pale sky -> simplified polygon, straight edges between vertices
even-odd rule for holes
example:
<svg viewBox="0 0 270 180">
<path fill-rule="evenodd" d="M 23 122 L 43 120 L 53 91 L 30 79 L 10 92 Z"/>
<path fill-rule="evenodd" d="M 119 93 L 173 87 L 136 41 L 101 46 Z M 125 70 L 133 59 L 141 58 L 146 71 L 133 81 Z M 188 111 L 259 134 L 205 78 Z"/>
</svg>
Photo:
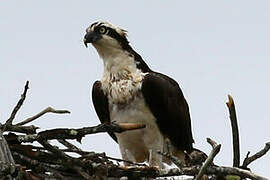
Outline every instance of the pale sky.
<svg viewBox="0 0 270 180">
<path fill-rule="evenodd" d="M 230 122 L 226 104 L 227 94 L 231 94 L 234 98 L 236 105 L 241 137 L 241 163 L 249 150 L 253 154 L 263 148 L 266 142 L 270 141 L 269 123 L 270 79 L 269 67 L 270 51 L 269 47 L 270 37 L 270 1 L 209 1 L 163 1 L 159 0 L 139 1 L 80 1 L 62 0 L 32 1 L 1 1 L 0 8 L 0 83 L 0 113 L 1 123 L 6 120 L 20 97 L 26 80 L 30 80 L 30 88 L 25 103 L 18 114 L 16 122 L 22 120 L 39 112 L 48 106 L 60 109 L 67 109 L 71 111 L 71 115 L 63 115 L 47 114 L 33 123 L 43 130 L 60 127 L 77 128 L 98 125 L 99 121 L 95 113 L 90 95 L 92 84 L 103 75 L 103 65 L 101 60 L 93 47 L 86 49 L 82 41 L 86 28 L 95 21 L 102 20 L 110 22 L 128 30 L 131 44 L 153 70 L 161 72 L 174 78 L 180 85 L 189 104 L 192 118 L 192 125 L 195 147 L 209 153 L 211 149 L 210 145 L 206 142 L 206 138 L 210 137 L 222 145 L 221 151 L 214 160 L 217 165 L 232 166 L 232 142 Z M 107 134 L 98 134 L 85 137 L 80 147 L 87 151 L 106 152 L 109 156 L 120 157 L 118 146 Z M 270 153 L 251 164 L 250 168 L 256 173 L 263 176 L 270 177 Z"/>
</svg>

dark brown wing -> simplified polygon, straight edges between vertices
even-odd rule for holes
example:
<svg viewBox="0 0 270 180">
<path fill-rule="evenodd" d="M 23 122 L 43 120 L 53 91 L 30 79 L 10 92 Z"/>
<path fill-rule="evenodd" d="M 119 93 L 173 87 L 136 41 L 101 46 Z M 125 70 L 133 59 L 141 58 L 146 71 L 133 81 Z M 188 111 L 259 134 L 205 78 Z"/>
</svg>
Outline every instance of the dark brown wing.
<svg viewBox="0 0 270 180">
<path fill-rule="evenodd" d="M 193 148 L 192 144 L 194 141 L 192 135 L 191 126 L 191 122 L 188 105 L 178 84 L 178 83 L 169 77 L 159 73 L 151 72 L 145 76 L 142 85 L 142 92 L 146 102 L 155 117 L 156 117 L 158 126 L 161 132 L 162 133 L 169 138 L 174 145 L 181 150 L 185 150 L 190 153 Z"/>
<path fill-rule="evenodd" d="M 101 83 L 100 81 L 96 81 L 93 86 L 92 91 L 92 98 L 95 109 L 101 123 L 109 123 L 110 121 L 110 117 L 108 101 L 107 97 L 104 93 L 101 87 Z M 108 133 L 117 143 L 117 138 L 113 132 L 108 131 Z"/>
</svg>

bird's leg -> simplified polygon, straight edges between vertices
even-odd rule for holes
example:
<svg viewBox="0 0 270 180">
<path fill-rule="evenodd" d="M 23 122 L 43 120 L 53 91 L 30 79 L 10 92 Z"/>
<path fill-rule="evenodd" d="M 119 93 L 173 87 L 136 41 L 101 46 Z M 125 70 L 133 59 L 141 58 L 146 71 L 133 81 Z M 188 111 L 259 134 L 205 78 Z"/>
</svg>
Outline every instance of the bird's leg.
<svg viewBox="0 0 270 180">
<path fill-rule="evenodd" d="M 120 144 L 119 143 L 120 148 L 121 156 L 122 154 L 122 159 L 127 161 L 136 162 L 136 161 L 132 154 L 124 147 Z M 129 163 L 124 161 L 124 166 L 126 166 L 131 165 Z"/>
<path fill-rule="evenodd" d="M 170 155 L 172 155 L 172 146 L 169 139 L 167 138 L 165 138 L 165 142 L 167 149 L 167 153 Z"/>
<path fill-rule="evenodd" d="M 147 147 L 148 151 L 148 160 L 149 166 L 162 168 L 162 156 L 156 152 L 158 152 L 158 151 L 162 152 L 164 148 L 164 139 L 162 135 L 156 131 L 155 132 L 155 127 L 151 128 L 149 126 L 144 136 L 144 143 Z"/>
<path fill-rule="evenodd" d="M 149 166 L 155 167 L 162 168 L 162 156 L 156 152 L 159 150 L 150 149 L 149 152 Z"/>
</svg>

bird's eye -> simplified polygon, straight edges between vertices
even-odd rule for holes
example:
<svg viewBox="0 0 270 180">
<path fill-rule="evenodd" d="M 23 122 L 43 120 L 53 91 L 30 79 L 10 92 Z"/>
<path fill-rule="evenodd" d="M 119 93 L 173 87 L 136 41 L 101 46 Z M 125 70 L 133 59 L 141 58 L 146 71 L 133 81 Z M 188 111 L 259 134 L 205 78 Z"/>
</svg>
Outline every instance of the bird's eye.
<svg viewBox="0 0 270 180">
<path fill-rule="evenodd" d="M 106 28 L 102 26 L 102 27 L 99 28 L 99 32 L 102 34 L 105 34 L 106 30 Z"/>
</svg>

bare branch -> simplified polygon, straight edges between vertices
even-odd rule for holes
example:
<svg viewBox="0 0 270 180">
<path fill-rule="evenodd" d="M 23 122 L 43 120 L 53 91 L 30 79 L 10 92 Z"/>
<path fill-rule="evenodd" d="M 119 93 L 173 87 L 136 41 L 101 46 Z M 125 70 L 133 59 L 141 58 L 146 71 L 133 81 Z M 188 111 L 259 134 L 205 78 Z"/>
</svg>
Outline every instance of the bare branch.
<svg viewBox="0 0 270 180">
<path fill-rule="evenodd" d="M 59 156 L 60 159 L 60 157 L 63 158 L 66 162 L 68 159 L 72 159 L 72 158 L 60 150 L 59 151 L 58 147 L 52 145 L 45 140 L 43 139 L 38 141 L 43 147 L 44 147 L 51 152 Z"/>
<path fill-rule="evenodd" d="M 31 117 L 26 119 L 21 122 L 16 124 L 17 125 L 23 125 L 33 121 L 45 114 L 48 113 L 52 113 L 61 114 L 70 113 L 70 111 L 66 110 L 55 110 L 55 109 L 51 107 L 48 107 L 46 108 L 37 114 Z"/>
<path fill-rule="evenodd" d="M 28 157 L 19 153 L 15 152 L 13 152 L 14 157 L 21 159 L 19 160 L 25 162 L 27 165 L 33 168 L 38 168 L 46 170 L 48 168 L 59 170 L 66 170 L 69 168 L 65 167 L 64 167 L 60 165 L 55 165 L 55 164 L 53 165 L 48 163 L 40 162 L 39 160 L 35 160 Z"/>
<path fill-rule="evenodd" d="M 29 126 L 20 126 L 16 125 L 4 124 L 5 125 L 0 125 L 0 129 L 4 129 L 6 131 L 16 132 L 28 134 L 36 134 L 36 130 L 40 128 L 33 125 Z"/>
<path fill-rule="evenodd" d="M 130 130 L 140 129 L 145 127 L 145 125 L 132 123 L 122 123 L 118 124 L 114 123 L 109 124 L 105 123 L 106 124 L 102 124 L 92 127 L 87 127 L 74 129 L 62 128 L 48 130 L 42 131 L 37 134 L 23 135 L 18 135 L 17 141 L 22 142 L 31 142 L 41 140 L 63 139 L 75 139 L 80 142 L 81 140 L 85 135 L 97 133 L 106 132 L 109 130 L 113 132 L 117 132 L 120 133 L 125 131 Z"/>
<path fill-rule="evenodd" d="M 201 166 L 184 167 L 180 170 L 179 168 L 165 169 L 158 169 L 154 167 L 119 167 L 114 165 L 112 166 L 107 166 L 108 177 L 121 177 L 125 176 L 138 177 L 154 177 L 152 178 L 158 177 L 179 176 L 183 175 L 194 176 L 199 173 L 200 169 Z M 259 176 L 249 171 L 234 167 L 226 167 L 210 166 L 206 168 L 205 174 L 208 175 L 212 175 L 214 174 L 219 176 L 234 175 L 240 176 L 242 178 L 248 178 L 254 180 L 268 180 L 267 178 Z M 105 166 L 99 163 L 100 164 L 95 164 L 95 168 L 105 168 Z"/>
<path fill-rule="evenodd" d="M 90 180 L 94 178 L 90 178 L 92 177 L 81 168 L 83 167 L 76 166 L 72 167 L 77 171 L 77 173 L 81 175 L 84 179 Z"/>
<path fill-rule="evenodd" d="M 210 145 L 211 143 L 212 148 L 213 148 L 211 152 L 205 162 L 200 169 L 199 173 L 198 174 L 195 179 L 196 180 L 200 180 L 205 173 L 207 169 L 213 161 L 214 157 L 219 153 L 221 146 L 221 144 L 218 144 L 214 141 L 209 138 L 207 138 L 207 141 Z"/>
<path fill-rule="evenodd" d="M 75 152 L 81 155 L 85 155 L 89 153 L 87 152 L 82 151 L 80 148 L 79 148 L 67 141 L 68 140 L 62 139 L 57 139 L 57 141 L 64 145 L 64 146 L 68 148 L 69 151 L 70 149 L 70 152 Z"/>
<path fill-rule="evenodd" d="M 157 153 L 162 155 L 169 159 L 181 170 L 182 167 L 184 167 L 184 162 L 183 162 L 178 158 L 172 155 L 173 154 L 166 153 L 159 151 Z"/>
<path fill-rule="evenodd" d="M 207 168 L 206 174 L 213 174 L 223 176 L 230 175 L 234 175 L 239 176 L 242 178 L 240 179 L 248 178 L 254 180 L 268 180 L 267 178 L 257 175 L 247 170 L 242 169 L 235 167 L 224 167 L 212 166 Z"/>
<path fill-rule="evenodd" d="M 269 151 L 270 147 L 270 142 L 268 142 L 264 145 L 266 146 L 261 150 L 252 156 L 249 157 L 249 153 L 248 153 L 246 158 L 245 158 L 242 166 L 243 168 L 247 168 L 248 165 L 257 159 L 261 157 L 267 153 Z"/>
<path fill-rule="evenodd" d="M 45 140 L 39 140 L 39 143 L 44 147 L 46 148 L 53 153 L 57 154 L 59 157 L 63 158 L 64 162 L 66 163 L 63 163 L 72 169 L 73 169 L 84 178 L 86 179 L 90 179 L 91 177 L 79 166 L 82 165 L 83 165 L 83 163 L 74 158 L 70 156 L 69 156 L 60 150 L 56 147 L 53 146 Z"/>
<path fill-rule="evenodd" d="M 231 95 L 228 95 L 228 97 L 229 101 L 226 103 L 229 110 L 231 123 L 232 128 L 233 142 L 233 167 L 239 167 L 240 165 L 240 152 L 239 133 L 237 121 L 236 111 L 234 101 Z"/>
<path fill-rule="evenodd" d="M 120 123 L 102 124 L 92 127 L 76 128 L 61 128 L 42 131 L 38 133 L 36 131 L 37 127 L 33 126 L 24 126 L 24 125 L 37 119 L 47 113 L 69 113 L 69 111 L 63 110 L 56 110 L 50 107 L 45 109 L 39 113 L 15 125 L 11 125 L 16 114 L 22 105 L 25 98 L 28 87 L 28 81 L 21 98 L 11 114 L 11 116 L 4 125 L 0 125 L 1 130 L 5 127 L 5 131 L 10 131 L 24 133 L 19 135 L 14 133 L 9 133 L 4 135 L 16 164 L 20 164 L 20 167 L 7 164 L 0 162 L 0 176 L 4 176 L 8 178 L 12 176 L 18 178 L 20 174 L 31 179 L 78 179 L 92 179 L 93 175 L 100 179 L 116 180 L 124 176 L 133 179 L 139 179 L 142 177 L 151 178 L 186 175 L 191 176 L 196 176 L 196 180 L 198 180 L 205 175 L 210 175 L 207 177 L 224 177 L 227 175 L 233 175 L 238 176 L 242 179 L 246 178 L 260 180 L 266 180 L 266 178 L 257 175 L 247 170 L 236 167 L 227 167 L 217 166 L 212 163 L 214 158 L 220 150 L 221 145 L 207 137 L 207 141 L 213 148 L 208 158 L 206 154 L 196 148 L 189 154 L 190 162 L 185 159 L 185 165 L 175 157 L 168 154 L 161 153 L 175 163 L 180 168 L 166 169 L 159 169 L 156 167 L 150 167 L 145 165 L 107 156 L 105 153 L 99 153 L 84 151 L 71 143 L 67 139 L 74 139 L 80 142 L 85 135 L 103 132 L 115 132 L 120 133 L 129 130 L 144 128 L 145 124 L 129 123 Z M 227 103 L 230 113 L 230 117 L 232 125 L 234 153 L 234 166 L 239 166 L 239 139 L 236 115 L 233 99 L 229 95 L 229 102 Z M 266 154 L 270 147 L 270 141 L 264 149 L 250 157 L 247 156 L 242 166 L 247 166 L 258 158 Z M 49 143 L 48 140 L 56 140 L 68 148 L 62 149 Z M 33 142 L 38 141 L 41 145 L 40 147 L 34 146 L 29 143 L 25 144 L 21 142 Z M 126 162 L 132 166 L 120 166 L 118 162 Z M 66 152 L 72 152 L 77 153 L 80 157 L 71 155 Z"/>
<path fill-rule="evenodd" d="M 106 156 L 106 154 L 104 153 L 96 153 L 94 154 L 98 156 L 109 160 L 110 158 L 110 160 L 114 160 L 119 162 L 123 162 L 127 163 L 131 165 L 142 166 L 146 166 L 146 164 L 135 163 L 135 162 L 130 161 L 117 158 L 109 157 L 111 156 Z"/>
<path fill-rule="evenodd" d="M 27 90 L 29 89 L 28 84 L 29 86 L 29 81 L 27 81 L 24 88 L 23 94 L 22 94 L 20 99 L 17 104 L 14 108 L 10 116 L 6 122 L 5 124 L 12 124 L 13 121 L 16 115 L 16 114 L 21 107 L 26 97 Z"/>
</svg>

